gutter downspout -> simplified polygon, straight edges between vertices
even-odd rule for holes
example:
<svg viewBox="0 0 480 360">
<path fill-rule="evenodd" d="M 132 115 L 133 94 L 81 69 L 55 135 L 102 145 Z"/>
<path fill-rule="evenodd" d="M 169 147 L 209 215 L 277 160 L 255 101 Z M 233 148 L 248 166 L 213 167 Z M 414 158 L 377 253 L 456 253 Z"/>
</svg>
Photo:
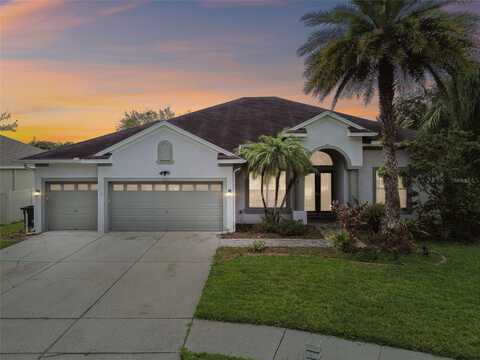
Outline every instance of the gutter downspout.
<svg viewBox="0 0 480 360">
<path fill-rule="evenodd" d="M 233 232 L 237 231 L 236 230 L 236 199 L 237 195 L 236 186 L 236 173 L 240 171 L 243 168 L 239 167 L 233 169 L 233 190 L 234 194 L 233 201 Z"/>
</svg>

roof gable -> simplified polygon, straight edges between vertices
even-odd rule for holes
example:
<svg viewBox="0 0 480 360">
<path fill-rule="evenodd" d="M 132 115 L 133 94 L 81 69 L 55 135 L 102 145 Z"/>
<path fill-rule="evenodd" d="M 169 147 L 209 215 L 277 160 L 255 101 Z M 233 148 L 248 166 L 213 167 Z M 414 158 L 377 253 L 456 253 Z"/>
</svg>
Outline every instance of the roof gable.
<svg viewBox="0 0 480 360">
<path fill-rule="evenodd" d="M 327 119 L 332 119 L 337 121 L 349 127 L 353 127 L 355 129 L 359 130 L 368 131 L 366 128 L 335 113 L 330 111 L 325 111 L 320 114 L 297 125 L 291 128 L 293 131 L 304 128 L 313 123 L 322 120 Z"/>
<path fill-rule="evenodd" d="M 159 121 L 154 124 L 115 144 L 95 154 L 96 157 L 101 157 L 116 150 L 117 150 L 137 141 L 146 136 L 153 133 L 158 130 L 165 127 L 179 134 L 189 138 L 196 142 L 200 143 L 205 146 L 218 153 L 224 153 L 229 156 L 235 156 L 235 155 L 221 148 L 216 145 L 209 142 L 170 123 L 166 121 Z"/>
</svg>

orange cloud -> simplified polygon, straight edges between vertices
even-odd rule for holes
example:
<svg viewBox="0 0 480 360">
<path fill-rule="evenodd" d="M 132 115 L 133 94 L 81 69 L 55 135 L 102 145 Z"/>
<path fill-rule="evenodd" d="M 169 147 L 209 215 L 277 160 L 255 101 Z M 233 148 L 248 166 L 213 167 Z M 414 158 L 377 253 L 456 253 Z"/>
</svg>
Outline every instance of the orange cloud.
<svg viewBox="0 0 480 360">
<path fill-rule="evenodd" d="M 162 106 L 171 106 L 178 114 L 191 110 L 195 110 L 243 96 L 279 96 L 298 101 L 319 105 L 316 100 L 301 93 L 302 79 L 298 78 L 281 84 L 264 82 L 257 74 L 246 69 L 229 72 L 181 71 L 159 66 L 113 65 L 56 62 L 50 61 L 7 60 L 2 62 L 0 71 L 4 74 L 1 87 L 9 91 L 2 91 L 1 108 L 11 112 L 19 122 L 18 132 L 7 134 L 23 141 L 29 141 L 34 137 L 59 141 L 78 141 L 113 131 L 125 111 L 132 110 L 157 109 Z M 358 100 L 344 100 L 339 102 L 336 110 L 375 119 L 377 106 L 363 107 Z M 328 108 L 330 104 L 328 100 L 322 105 Z"/>
</svg>

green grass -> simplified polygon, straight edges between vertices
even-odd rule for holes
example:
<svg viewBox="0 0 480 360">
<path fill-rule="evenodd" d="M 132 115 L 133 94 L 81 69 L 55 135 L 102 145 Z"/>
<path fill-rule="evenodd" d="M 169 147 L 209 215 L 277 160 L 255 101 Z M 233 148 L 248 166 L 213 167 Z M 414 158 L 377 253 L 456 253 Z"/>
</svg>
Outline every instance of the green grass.
<svg viewBox="0 0 480 360">
<path fill-rule="evenodd" d="M 302 252 L 298 249 L 285 256 L 243 256 L 246 250 L 230 249 L 219 249 L 196 312 L 196 317 L 213 320 L 272 325 L 321 333 L 454 357 L 460 359 L 480 359 L 480 246 L 446 245 L 432 245 L 433 249 L 447 258 L 446 263 L 438 264 L 439 256 L 429 259 L 419 256 L 405 257 L 394 263 L 364 263 L 335 256 L 330 249 L 324 255 L 321 250 Z"/>
<path fill-rule="evenodd" d="M 13 223 L 4 225 L 0 225 L 0 249 L 4 248 L 24 239 L 24 226 L 23 222 L 17 222 Z"/>
<path fill-rule="evenodd" d="M 183 349 L 181 353 L 181 359 L 184 360 L 248 360 L 248 359 L 237 357 L 228 356 L 219 354 L 201 353 L 193 353 Z"/>
</svg>

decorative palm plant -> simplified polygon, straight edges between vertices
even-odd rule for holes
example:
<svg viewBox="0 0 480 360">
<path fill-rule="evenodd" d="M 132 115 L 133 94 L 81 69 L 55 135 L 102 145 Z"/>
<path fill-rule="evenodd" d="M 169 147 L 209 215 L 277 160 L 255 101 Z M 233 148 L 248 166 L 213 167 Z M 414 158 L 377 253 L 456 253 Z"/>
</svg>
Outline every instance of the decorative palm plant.
<svg viewBox="0 0 480 360">
<path fill-rule="evenodd" d="M 310 161 L 310 153 L 306 150 L 298 139 L 290 137 L 285 137 L 280 136 L 260 136 L 258 142 L 246 144 L 240 149 L 239 154 L 248 162 L 248 169 L 255 177 L 259 176 L 261 186 L 260 191 L 265 214 L 266 218 L 278 223 L 280 220 L 280 211 L 285 205 L 293 186 L 297 181 L 300 176 L 303 176 L 313 171 Z M 270 207 L 265 198 L 265 186 L 273 177 L 274 181 L 274 197 L 273 206 Z M 288 173 L 288 179 L 285 193 L 281 199 L 279 199 L 279 191 L 280 179 L 283 172 Z"/>
</svg>

